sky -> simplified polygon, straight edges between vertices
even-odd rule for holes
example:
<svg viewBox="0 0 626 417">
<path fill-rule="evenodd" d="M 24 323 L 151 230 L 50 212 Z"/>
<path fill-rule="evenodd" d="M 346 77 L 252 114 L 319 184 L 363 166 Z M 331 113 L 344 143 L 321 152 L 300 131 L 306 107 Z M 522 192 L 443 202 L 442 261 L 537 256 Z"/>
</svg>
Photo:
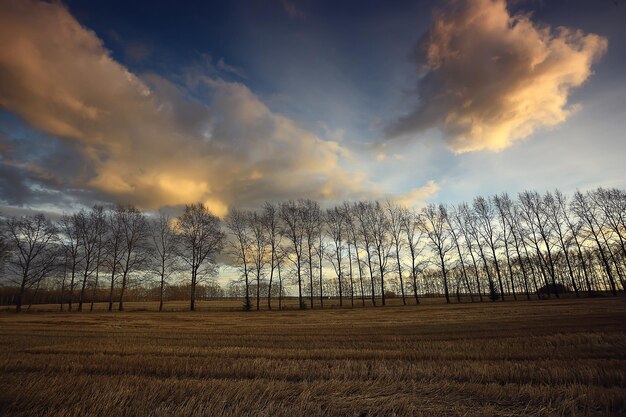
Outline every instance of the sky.
<svg viewBox="0 0 626 417">
<path fill-rule="evenodd" d="M 184 204 L 200 201 L 221 217 L 232 206 L 255 209 L 265 202 L 309 197 L 328 205 L 344 200 L 389 199 L 414 207 L 430 202 L 454 204 L 482 195 L 558 188 L 566 192 L 600 186 L 625 188 L 626 72 L 626 2 L 607 0 L 339 1 L 283 0 L 210 2 L 122 1 L 57 1 L 7 0 L 0 2 L 0 212 L 8 214 L 36 211 L 57 213 L 103 203 L 131 203 L 145 210 L 179 210 Z"/>
</svg>

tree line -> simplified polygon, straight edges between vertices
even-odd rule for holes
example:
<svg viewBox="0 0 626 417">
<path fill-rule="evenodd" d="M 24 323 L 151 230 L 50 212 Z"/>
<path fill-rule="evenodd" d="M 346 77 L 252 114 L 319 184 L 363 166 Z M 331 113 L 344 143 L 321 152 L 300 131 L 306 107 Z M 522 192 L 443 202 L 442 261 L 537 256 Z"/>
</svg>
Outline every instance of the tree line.
<svg viewBox="0 0 626 417">
<path fill-rule="evenodd" d="M 97 206 L 51 220 L 41 214 L 3 219 L 0 235 L 0 258 L 3 281 L 14 288 L 16 312 L 21 310 L 25 297 L 54 282 L 60 295 L 60 309 L 83 311 L 88 303 L 91 311 L 97 293 L 108 292 L 108 310 L 123 310 L 128 288 L 156 281 L 160 311 L 169 285 L 186 283 L 190 310 L 195 310 L 198 285 L 211 282 L 223 264 L 235 267 L 239 276 L 229 284 L 228 293 L 242 298 L 244 310 L 272 309 L 274 300 L 282 310 L 284 295 L 297 296 L 299 308 L 323 308 L 329 297 L 338 300 L 340 306 L 386 305 L 389 296 L 400 296 L 403 304 L 419 304 L 421 296 L 442 294 L 448 304 L 451 300 L 490 301 L 559 297 L 567 291 L 578 297 L 608 293 L 615 295 L 625 290 L 626 258 L 626 191 L 600 188 L 585 193 L 577 192 L 569 197 L 557 190 L 553 192 L 522 191 L 514 199 L 505 193 L 455 205 L 430 204 L 417 210 L 386 201 L 344 202 L 325 209 L 310 198 L 266 204 L 259 210 L 232 209 L 222 220 L 201 203 L 188 205 L 180 216 L 173 217 L 163 212 L 145 213 L 130 205 L 107 208 Z"/>
</svg>

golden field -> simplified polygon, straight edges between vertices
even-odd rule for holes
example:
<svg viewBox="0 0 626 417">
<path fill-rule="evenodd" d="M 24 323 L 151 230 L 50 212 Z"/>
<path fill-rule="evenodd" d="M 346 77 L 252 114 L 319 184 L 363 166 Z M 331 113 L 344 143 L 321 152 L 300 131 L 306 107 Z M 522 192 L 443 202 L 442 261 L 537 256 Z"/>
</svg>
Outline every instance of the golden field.
<svg viewBox="0 0 626 417">
<path fill-rule="evenodd" d="M 0 416 L 341 416 L 493 416 L 561 416 L 626 415 L 626 299 L 621 297 L 444 305 L 436 299 L 419 306 L 291 311 L 242 312 L 238 311 L 154 312 L 146 311 L 75 313 L 42 312 L 23 314 L 0 312 Z M 154 306 L 128 303 L 128 310 L 144 310 Z M 59 306 L 33 306 L 32 310 L 55 309 Z"/>
</svg>

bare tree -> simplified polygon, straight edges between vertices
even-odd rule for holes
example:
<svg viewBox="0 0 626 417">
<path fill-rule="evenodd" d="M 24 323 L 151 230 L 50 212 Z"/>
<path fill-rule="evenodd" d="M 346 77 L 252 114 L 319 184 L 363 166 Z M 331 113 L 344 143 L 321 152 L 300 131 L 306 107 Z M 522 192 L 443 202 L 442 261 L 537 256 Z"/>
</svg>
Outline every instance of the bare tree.
<svg viewBox="0 0 626 417">
<path fill-rule="evenodd" d="M 307 248 L 307 259 L 309 276 L 310 296 L 310 303 L 312 309 L 314 306 L 314 294 L 313 271 L 313 255 L 317 241 L 316 237 L 319 231 L 321 213 L 318 203 L 309 199 L 299 201 L 301 218 L 304 234 L 304 238 Z"/>
<path fill-rule="evenodd" d="M 320 305 L 323 309 L 324 290 L 323 273 L 323 262 L 326 252 L 327 246 L 328 246 L 325 240 L 323 231 L 324 227 L 323 215 L 320 211 L 320 215 L 318 217 L 318 225 L 316 234 L 317 244 L 315 250 L 317 256 L 318 266 L 318 277 L 319 293 Z M 353 290 L 352 293 L 353 296 Z"/>
<path fill-rule="evenodd" d="M 578 257 L 587 289 L 588 294 L 592 294 L 592 289 L 588 269 L 588 265 L 583 254 L 583 250 L 582 245 L 584 241 L 580 234 L 583 223 L 580 219 L 575 219 L 570 210 L 570 204 L 567 200 L 566 196 L 557 190 L 555 193 L 555 199 L 561 216 L 565 223 L 569 233 L 577 251 Z"/>
<path fill-rule="evenodd" d="M 446 303 L 450 303 L 448 279 L 448 272 L 446 268 L 446 259 L 448 252 L 453 248 L 449 238 L 449 232 L 447 218 L 447 211 L 443 205 L 437 206 L 430 204 L 423 208 L 420 217 L 420 224 L 423 231 L 428 238 L 431 248 L 437 255 L 440 265 L 443 278 L 444 288 L 444 294 L 446 299 Z"/>
<path fill-rule="evenodd" d="M 117 208 L 109 212 L 108 221 L 109 232 L 108 232 L 105 245 L 106 251 L 105 263 L 108 267 L 110 271 L 110 282 L 108 306 L 108 312 L 112 311 L 115 284 L 117 279 L 121 261 L 125 252 L 123 226 L 122 218 L 123 210 L 121 207 L 117 207 Z"/>
<path fill-rule="evenodd" d="M 266 223 L 261 215 L 259 215 L 256 211 L 247 216 L 250 226 L 252 241 L 252 257 L 253 269 L 256 276 L 256 311 L 260 310 L 260 302 L 261 280 L 264 268 L 267 262 L 268 242 L 266 231 Z"/>
<path fill-rule="evenodd" d="M 504 252 L 509 274 L 511 289 L 514 300 L 518 300 L 515 289 L 515 282 L 509 247 L 510 240 L 514 232 L 507 218 L 509 211 L 510 200 L 506 194 L 502 196 L 494 196 L 492 200 L 498 215 L 499 224 L 502 235 L 502 241 L 504 245 Z"/>
<path fill-rule="evenodd" d="M 71 312 L 73 308 L 73 300 L 76 278 L 77 269 L 82 259 L 80 248 L 80 232 L 77 223 L 77 219 L 76 215 L 72 215 L 64 214 L 59 221 L 61 236 L 61 242 L 65 252 L 65 255 L 70 274 L 70 279 L 68 305 L 68 310 Z M 63 294 L 60 295 L 63 299 Z"/>
<path fill-rule="evenodd" d="M 220 228 L 220 219 L 216 216 L 202 202 L 185 206 L 184 212 L 177 218 L 176 229 L 180 239 L 180 247 L 179 257 L 191 270 L 190 301 L 190 310 L 195 312 L 196 290 L 197 284 L 207 276 L 214 274 L 216 269 L 217 255 L 224 249 L 225 235 Z"/>
<path fill-rule="evenodd" d="M 499 237 L 493 223 L 495 215 L 493 208 L 489 201 L 480 196 L 476 198 L 475 197 L 473 206 L 479 226 L 478 231 L 481 235 L 483 240 L 491 250 L 493 259 L 492 260 L 495 267 L 497 277 L 500 289 L 501 299 L 503 302 L 505 299 L 505 292 L 498 260 L 496 253 Z"/>
<path fill-rule="evenodd" d="M 511 207 L 511 214 L 510 218 L 513 226 L 513 230 L 517 231 L 517 235 L 519 239 L 520 245 L 524 252 L 524 256 L 521 262 L 525 260 L 525 262 L 529 268 L 529 274 L 532 278 L 533 285 L 538 299 L 541 299 L 538 282 L 538 277 L 543 276 L 544 282 L 548 283 L 541 261 L 538 262 L 539 266 L 539 272 L 533 262 L 532 256 L 529 251 L 529 245 L 528 241 L 532 241 L 535 239 L 533 234 L 529 232 L 528 227 L 524 227 L 524 220 L 523 211 L 520 204 L 513 204 Z"/>
<path fill-rule="evenodd" d="M 78 311 L 82 312 L 85 293 L 87 282 L 90 277 L 95 271 L 98 266 L 99 243 L 101 238 L 101 229 L 98 223 L 100 221 L 98 214 L 92 211 L 88 212 L 81 210 L 73 216 L 74 221 L 78 234 L 80 247 L 82 254 L 82 264 L 83 268 L 81 289 L 79 295 L 79 300 Z"/>
<path fill-rule="evenodd" d="M 626 290 L 626 281 L 624 277 L 624 273 L 622 270 L 622 266 L 614 252 L 615 246 L 611 244 L 609 235 L 612 233 L 608 220 L 596 204 L 594 204 L 592 191 L 586 194 L 592 203 L 593 207 L 592 215 L 595 219 L 598 232 L 603 241 L 608 255 L 614 267 L 623 290 Z"/>
<path fill-rule="evenodd" d="M 333 266 L 337 277 L 340 303 L 340 306 L 343 306 L 343 279 L 344 275 L 342 270 L 345 246 L 344 237 L 345 239 L 345 221 L 346 219 L 339 207 L 334 207 L 326 211 L 326 223 L 328 227 L 328 232 L 331 238 L 333 252 L 329 254 L 328 258 Z"/>
<path fill-rule="evenodd" d="M 97 237 L 97 246 L 95 272 L 95 276 L 92 293 L 90 307 L 90 311 L 93 311 L 94 307 L 94 303 L 99 283 L 99 274 L 103 261 L 103 255 L 105 252 L 106 229 L 107 223 L 104 207 L 96 205 L 92 207 L 90 212 L 91 224 L 95 229 Z"/>
<path fill-rule="evenodd" d="M 598 207 L 606 220 L 606 223 L 613 233 L 617 237 L 623 260 L 626 261 L 626 237 L 623 235 L 626 234 L 626 195 L 618 189 L 607 189 L 599 188 L 589 195 L 593 200 L 594 204 Z"/>
<path fill-rule="evenodd" d="M 399 206 L 387 200 L 386 207 L 390 233 L 393 244 L 398 274 L 403 305 L 406 305 L 405 289 L 402 271 L 401 253 L 404 247 L 403 231 L 403 222 L 404 210 Z"/>
<path fill-rule="evenodd" d="M 372 304 L 376 307 L 376 298 L 375 283 L 373 261 L 373 238 L 370 223 L 370 218 L 373 216 L 369 213 L 373 210 L 373 203 L 369 202 L 358 202 L 353 207 L 353 212 L 358 223 L 359 234 L 359 238 L 362 244 L 362 248 L 366 251 L 366 259 L 370 277 L 371 289 L 371 294 Z"/>
<path fill-rule="evenodd" d="M 552 254 L 550 239 L 551 232 L 547 223 L 545 212 L 542 200 L 537 192 L 526 191 L 519 194 L 519 197 L 522 217 L 532 233 L 529 236 L 535 248 L 539 265 L 541 269 L 545 266 L 550 276 L 553 291 L 558 299 L 559 295 L 556 284 L 556 276 Z M 549 295 L 549 290 L 550 286 L 544 273 L 544 278 L 546 282 L 546 287 Z M 541 247 L 542 243 L 546 251 L 548 257 L 544 257 Z"/>
<path fill-rule="evenodd" d="M 530 292 L 528 282 L 528 276 L 521 250 L 522 244 L 522 234 L 517 222 L 515 213 L 517 212 L 513 202 L 507 194 L 504 193 L 494 199 L 497 208 L 500 214 L 502 227 L 509 229 L 509 237 L 513 237 L 513 242 L 519 266 L 522 273 L 523 282 L 527 299 L 530 300 Z M 507 240 L 506 235 L 504 240 Z"/>
<path fill-rule="evenodd" d="M 624 239 L 622 235 L 625 231 L 620 223 L 619 218 L 622 214 L 623 206 L 620 210 L 620 198 L 619 194 L 612 193 L 601 188 L 587 194 L 597 208 L 599 213 L 596 217 L 604 226 L 598 229 L 606 245 L 610 257 L 613 262 L 614 266 L 623 289 L 626 289 L 626 280 L 624 276 L 623 267 L 626 260 L 626 248 L 624 245 Z M 617 235 L 617 245 L 611 245 L 610 238 Z M 622 258 L 621 262 L 619 261 L 620 253 Z M 618 254 L 615 253 L 616 246 Z"/>
<path fill-rule="evenodd" d="M 479 270 L 474 253 L 473 244 L 471 238 L 471 234 L 468 230 L 468 222 L 470 221 L 465 219 L 464 212 L 469 215 L 469 207 L 464 211 L 459 207 L 452 210 L 447 217 L 453 221 L 449 222 L 451 229 L 456 229 L 456 233 L 458 237 L 463 236 L 466 248 L 472 261 L 473 269 L 475 276 L 477 286 L 477 290 L 480 302 L 484 301 L 483 300 L 479 275 Z"/>
<path fill-rule="evenodd" d="M 159 311 L 163 311 L 165 286 L 169 278 L 176 270 L 176 262 L 178 250 L 177 245 L 177 236 L 172 227 L 173 219 L 163 211 L 159 211 L 158 216 L 150 222 L 150 233 L 153 247 L 151 252 L 154 270 L 159 280 Z"/>
<path fill-rule="evenodd" d="M 461 203 L 458 208 L 459 212 L 463 219 L 463 229 L 472 240 L 476 242 L 476 247 L 483 263 L 484 272 L 487 277 L 488 287 L 490 290 L 495 287 L 485 252 L 482 247 L 484 247 L 481 233 L 479 231 L 477 216 L 474 211 L 472 211 L 466 203 Z M 478 270 L 476 270 L 479 295 L 481 293 L 481 289 L 478 274 Z M 471 253 L 472 247 L 468 239 L 468 247 Z M 482 294 L 480 298 L 482 302 Z"/>
<path fill-rule="evenodd" d="M 459 282 L 457 282 L 457 299 L 460 303 L 460 282 L 461 278 L 464 281 L 470 296 L 470 300 L 473 302 L 474 301 L 473 296 L 466 269 L 465 262 L 464 262 L 460 244 L 459 241 L 459 232 L 457 232 L 451 219 L 452 216 L 449 213 L 446 217 L 446 219 L 452 240 L 458 256 L 461 267 L 461 274 L 459 277 Z"/>
<path fill-rule="evenodd" d="M 363 267 L 360 257 L 358 243 L 358 238 L 359 234 L 354 217 L 355 206 L 351 206 L 349 203 L 345 202 L 341 208 L 345 221 L 347 236 L 347 244 L 349 261 L 349 265 L 351 281 L 353 276 L 352 258 L 352 251 L 353 249 L 356 258 L 359 275 L 359 279 L 360 291 L 362 306 L 365 306 L 364 280 Z M 354 292 L 352 289 L 352 296 Z"/>
<path fill-rule="evenodd" d="M 377 257 L 381 290 L 381 294 L 382 306 L 386 305 L 385 282 L 385 274 L 387 270 L 387 266 L 393 245 L 391 237 L 389 232 L 390 228 L 389 220 L 383 206 L 376 200 L 368 212 L 368 216 L 374 252 Z"/>
<path fill-rule="evenodd" d="M 558 239 L 558 243 L 566 261 L 571 284 L 576 296 L 579 297 L 579 292 L 574 275 L 570 254 L 571 240 L 567 234 L 567 230 L 564 226 L 564 221 L 561 207 L 565 205 L 565 201 L 558 201 L 565 197 L 558 191 L 554 196 L 549 191 L 544 197 L 544 204 L 547 215 L 547 221 L 551 223 L 551 227 L 556 233 Z"/>
<path fill-rule="evenodd" d="M 279 288 L 278 293 L 279 310 L 283 310 L 283 295 L 284 293 L 283 276 L 281 272 L 283 269 L 284 261 L 288 258 L 289 254 L 287 250 L 278 244 L 275 259 L 278 278 L 278 284 Z"/>
<path fill-rule="evenodd" d="M 271 303 L 272 289 L 272 285 L 275 271 L 278 265 L 278 253 L 281 242 L 281 237 L 279 233 L 278 222 L 278 215 L 276 206 L 270 203 L 265 203 L 263 218 L 270 253 L 268 291 L 268 309 L 272 309 Z"/>
<path fill-rule="evenodd" d="M 16 313 L 21 311 L 25 292 L 35 285 L 39 285 L 58 265 L 57 228 L 41 214 L 31 216 L 17 217 L 8 218 L 5 222 L 9 243 L 9 249 L 8 265 L 12 274 L 10 281 L 18 285 L 18 292 L 15 299 Z"/>
<path fill-rule="evenodd" d="M 250 294 L 250 275 L 252 271 L 252 245 L 253 239 L 250 227 L 249 217 L 249 213 L 238 209 L 232 208 L 229 212 L 225 219 L 225 223 L 227 227 L 231 232 L 235 239 L 231 246 L 231 251 L 235 258 L 235 262 L 241 270 L 243 275 L 245 289 L 244 310 L 248 311 L 252 309 Z"/>
<path fill-rule="evenodd" d="M 129 281 L 131 273 L 146 266 L 149 256 L 147 248 L 147 244 L 150 233 L 148 224 L 144 214 L 135 207 L 130 205 L 128 206 L 121 206 L 117 208 L 121 224 L 122 240 L 124 251 L 124 255 L 121 259 L 120 263 L 122 278 L 118 308 L 119 312 L 124 310 L 124 297 Z"/>
<path fill-rule="evenodd" d="M 407 209 L 402 209 L 401 215 L 402 229 L 406 236 L 406 241 L 409 251 L 411 265 L 411 278 L 413 291 L 416 304 L 420 303 L 418 295 L 418 287 L 417 280 L 418 270 L 422 262 L 417 260 L 422 256 L 424 248 L 422 244 L 424 233 L 420 225 L 419 216 L 414 211 Z"/>
<path fill-rule="evenodd" d="M 299 308 L 304 310 L 305 306 L 302 291 L 302 275 L 304 240 L 305 228 L 302 219 L 302 209 L 300 204 L 293 201 L 280 203 L 279 209 L 282 222 L 281 234 L 290 242 L 291 248 L 291 253 L 286 257 L 294 263 L 296 270 L 296 274 L 298 288 Z"/>
</svg>

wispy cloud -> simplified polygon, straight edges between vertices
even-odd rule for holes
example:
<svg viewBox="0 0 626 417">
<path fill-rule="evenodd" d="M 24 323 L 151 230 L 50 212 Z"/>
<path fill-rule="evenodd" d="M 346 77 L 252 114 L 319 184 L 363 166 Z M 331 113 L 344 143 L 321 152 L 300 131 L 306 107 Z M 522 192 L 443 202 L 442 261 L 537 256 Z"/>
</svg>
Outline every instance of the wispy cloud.
<svg viewBox="0 0 626 417">
<path fill-rule="evenodd" d="M 238 77 L 243 79 L 247 78 L 244 71 L 242 69 L 232 65 L 226 63 L 224 59 L 225 58 L 220 58 L 218 61 L 216 66 L 218 70 L 238 76 Z"/>
<path fill-rule="evenodd" d="M 592 73 L 591 66 L 607 49 L 607 39 L 594 34 L 585 34 L 578 30 L 561 27 L 554 29 L 533 22 L 530 15 L 511 15 L 507 9 L 505 0 L 451 0 L 447 7 L 435 13 L 433 24 L 418 48 L 417 55 L 424 72 L 418 85 L 419 102 L 412 111 L 389 126 L 386 133 L 389 138 L 402 137 L 411 138 L 429 128 L 438 127 L 444 134 L 449 147 L 456 152 L 487 150 L 497 151 L 508 147 L 516 141 L 526 138 L 538 129 L 557 125 L 565 120 L 578 106 L 567 102 L 572 89 L 581 85 Z"/>
</svg>

